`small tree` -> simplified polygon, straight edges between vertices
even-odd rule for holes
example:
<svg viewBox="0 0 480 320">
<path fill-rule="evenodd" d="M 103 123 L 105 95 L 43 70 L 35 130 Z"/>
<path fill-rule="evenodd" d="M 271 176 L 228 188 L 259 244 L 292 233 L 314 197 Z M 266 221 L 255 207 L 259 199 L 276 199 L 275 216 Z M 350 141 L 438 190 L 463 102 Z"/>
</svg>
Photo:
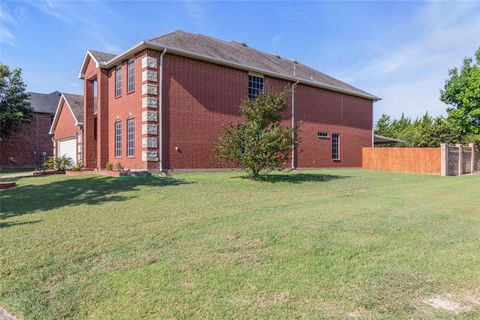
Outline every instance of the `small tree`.
<svg viewBox="0 0 480 320">
<path fill-rule="evenodd" d="M 236 165 L 245 167 L 252 177 L 257 177 L 262 170 L 268 170 L 281 169 L 284 164 L 288 161 L 292 146 L 298 144 L 297 131 L 298 133 L 298 127 L 293 128 L 294 133 L 292 138 L 292 128 L 281 125 L 281 117 L 280 112 L 286 108 L 286 98 L 289 92 L 288 90 L 278 93 L 261 93 L 257 95 L 255 99 L 244 99 L 242 102 L 242 114 L 243 122 L 239 124 L 230 124 L 224 127 L 223 131 L 218 143 L 216 152 L 219 157 L 234 162 Z"/>
<path fill-rule="evenodd" d="M 32 117 L 32 112 L 29 100 L 29 96 L 26 92 L 26 86 L 21 77 L 21 69 L 17 68 L 12 70 L 5 64 L 0 64 L 0 141 L 22 124 L 31 121 Z"/>
</svg>

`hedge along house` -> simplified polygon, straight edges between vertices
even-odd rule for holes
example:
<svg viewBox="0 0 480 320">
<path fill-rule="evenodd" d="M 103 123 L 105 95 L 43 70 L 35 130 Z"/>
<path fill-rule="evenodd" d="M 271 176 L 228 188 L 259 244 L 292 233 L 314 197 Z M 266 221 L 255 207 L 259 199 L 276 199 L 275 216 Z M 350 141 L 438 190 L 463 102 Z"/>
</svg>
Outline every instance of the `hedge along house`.
<svg viewBox="0 0 480 320">
<path fill-rule="evenodd" d="M 82 161 L 83 145 L 82 146 L 83 136 L 83 96 L 81 95 L 69 94 L 65 93 L 61 95 L 56 111 L 50 131 L 50 134 L 53 134 L 54 155 L 57 157 L 66 156 L 71 158 L 74 165 Z"/>
<path fill-rule="evenodd" d="M 182 31 L 176 31 L 160 37 L 143 41 L 118 56 L 89 50 L 84 58 L 79 77 L 84 80 L 83 115 L 83 159 L 87 168 L 103 168 L 107 162 L 121 162 L 128 170 L 161 170 L 227 168 L 233 165 L 215 158 L 214 151 L 223 125 L 241 120 L 240 108 L 241 100 L 247 97 L 254 98 L 257 93 L 263 90 L 273 90 L 292 89 L 288 107 L 282 116 L 286 125 L 301 123 L 301 143 L 294 151 L 288 166 L 305 168 L 312 167 L 361 167 L 362 147 L 372 147 L 373 102 L 379 98 L 297 62 L 250 48 L 244 43 L 223 41 L 206 36 Z M 93 110 L 96 102 L 98 111 Z"/>
</svg>

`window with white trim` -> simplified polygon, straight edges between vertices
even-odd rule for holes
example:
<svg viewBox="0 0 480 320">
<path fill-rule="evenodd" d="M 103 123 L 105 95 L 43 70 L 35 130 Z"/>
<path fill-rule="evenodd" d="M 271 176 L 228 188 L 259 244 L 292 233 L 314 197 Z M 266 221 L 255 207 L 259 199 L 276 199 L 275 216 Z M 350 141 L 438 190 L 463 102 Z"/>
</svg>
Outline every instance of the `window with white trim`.
<svg viewBox="0 0 480 320">
<path fill-rule="evenodd" d="M 128 61 L 127 76 L 127 92 L 129 93 L 134 91 L 135 87 L 135 62 L 134 58 L 133 58 Z"/>
<path fill-rule="evenodd" d="M 329 137 L 329 136 L 328 132 L 319 131 L 321 132 L 317 132 L 317 137 L 320 139 L 328 139 Z"/>
<path fill-rule="evenodd" d="M 135 155 L 135 120 L 133 119 L 128 119 L 127 122 L 127 156 L 132 157 Z"/>
<path fill-rule="evenodd" d="M 50 128 L 52 126 L 55 116 L 55 114 L 50 114 Z"/>
<path fill-rule="evenodd" d="M 252 75 L 254 74 L 249 74 L 248 79 L 248 97 L 251 99 L 256 99 L 254 98 L 258 95 L 257 94 L 263 91 L 264 83 L 264 79 L 262 76 Z"/>
<path fill-rule="evenodd" d="M 122 155 L 122 125 L 120 121 L 116 121 L 118 122 L 115 122 L 115 157 L 121 157 Z"/>
<path fill-rule="evenodd" d="M 340 158 L 340 135 L 336 133 L 332 133 L 332 159 L 335 160 L 339 160 Z"/>
<path fill-rule="evenodd" d="M 122 93 L 122 68 L 121 66 L 117 66 L 116 68 L 115 77 L 115 95 L 116 97 L 120 97 Z"/>
</svg>

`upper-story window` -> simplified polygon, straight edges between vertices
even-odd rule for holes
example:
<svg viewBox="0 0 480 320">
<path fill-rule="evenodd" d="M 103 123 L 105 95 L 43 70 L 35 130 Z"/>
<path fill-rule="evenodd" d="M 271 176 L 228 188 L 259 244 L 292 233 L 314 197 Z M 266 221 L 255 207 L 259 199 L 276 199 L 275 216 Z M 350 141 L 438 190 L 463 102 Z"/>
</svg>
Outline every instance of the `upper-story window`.
<svg viewBox="0 0 480 320">
<path fill-rule="evenodd" d="M 50 126 L 52 126 L 55 116 L 55 114 L 50 114 Z"/>
<path fill-rule="evenodd" d="M 263 91 L 264 83 L 264 78 L 261 76 L 257 75 L 249 74 L 248 89 L 248 97 L 251 99 L 255 99 L 258 93 Z"/>
<path fill-rule="evenodd" d="M 134 91 L 135 87 L 135 61 L 133 58 L 128 61 L 127 76 L 127 92 L 129 93 Z"/>
<path fill-rule="evenodd" d="M 117 97 L 121 96 L 122 92 L 122 68 L 123 67 L 119 66 L 116 68 L 115 79 L 115 96 Z"/>
<path fill-rule="evenodd" d="M 336 133 L 332 133 L 332 159 L 335 160 L 339 160 L 340 158 L 340 135 Z"/>
</svg>

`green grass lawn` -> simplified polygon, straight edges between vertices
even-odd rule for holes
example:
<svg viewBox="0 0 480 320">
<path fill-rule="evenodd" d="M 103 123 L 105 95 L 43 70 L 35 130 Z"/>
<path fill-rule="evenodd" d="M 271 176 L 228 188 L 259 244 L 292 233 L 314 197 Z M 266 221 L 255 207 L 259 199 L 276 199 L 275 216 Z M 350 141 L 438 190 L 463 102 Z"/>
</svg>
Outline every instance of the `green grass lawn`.
<svg viewBox="0 0 480 320">
<path fill-rule="evenodd" d="M 54 176 L 19 179 L 17 188 L 0 191 L 0 306 L 25 319 L 166 319 L 170 318 L 235 319 L 269 318 L 274 319 L 365 318 L 384 319 L 415 318 L 480 319 L 480 176 L 444 177 L 371 172 L 358 170 L 320 170 L 286 174 L 273 174 L 263 181 L 253 181 L 242 178 L 242 172 L 181 174 L 162 178 L 146 177 Z M 430 306 L 428 298 L 458 302 L 457 313 Z"/>
</svg>

